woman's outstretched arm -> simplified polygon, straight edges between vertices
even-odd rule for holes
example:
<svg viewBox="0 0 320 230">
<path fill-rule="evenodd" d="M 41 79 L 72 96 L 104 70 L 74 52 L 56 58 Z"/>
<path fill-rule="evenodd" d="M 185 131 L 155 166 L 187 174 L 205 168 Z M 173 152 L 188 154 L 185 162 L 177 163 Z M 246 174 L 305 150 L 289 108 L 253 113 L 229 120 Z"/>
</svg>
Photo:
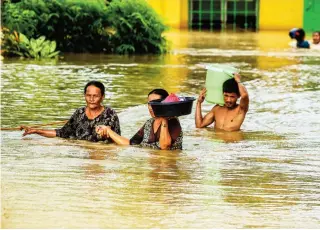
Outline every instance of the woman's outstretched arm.
<svg viewBox="0 0 320 230">
<path fill-rule="evenodd" d="M 20 130 L 24 130 L 23 136 L 29 135 L 32 134 L 36 134 L 46 137 L 56 137 L 56 130 L 52 130 L 38 129 L 30 128 L 26 126 L 20 126 Z"/>
</svg>

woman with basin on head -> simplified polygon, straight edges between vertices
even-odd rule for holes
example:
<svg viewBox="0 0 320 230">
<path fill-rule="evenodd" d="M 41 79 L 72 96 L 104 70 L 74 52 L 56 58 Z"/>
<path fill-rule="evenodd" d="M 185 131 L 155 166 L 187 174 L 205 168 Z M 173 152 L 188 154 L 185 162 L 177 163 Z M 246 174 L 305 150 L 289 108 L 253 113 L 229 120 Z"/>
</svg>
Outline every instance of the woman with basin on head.
<svg viewBox="0 0 320 230">
<path fill-rule="evenodd" d="M 170 149 L 168 150 L 182 149 L 182 145 L 183 135 L 181 126 L 179 120 L 176 118 L 156 117 L 154 113 L 150 104 L 148 104 L 149 114 L 150 112 L 151 117 L 135 135 L 130 139 L 121 136 L 115 132 L 108 126 L 98 126 L 95 131 L 103 137 L 111 138 L 115 143 L 122 145 L 138 145 L 155 149 Z M 163 101 L 168 96 L 168 92 L 163 89 L 153 89 L 148 95 L 148 102 L 152 101 L 157 102 Z"/>
</svg>

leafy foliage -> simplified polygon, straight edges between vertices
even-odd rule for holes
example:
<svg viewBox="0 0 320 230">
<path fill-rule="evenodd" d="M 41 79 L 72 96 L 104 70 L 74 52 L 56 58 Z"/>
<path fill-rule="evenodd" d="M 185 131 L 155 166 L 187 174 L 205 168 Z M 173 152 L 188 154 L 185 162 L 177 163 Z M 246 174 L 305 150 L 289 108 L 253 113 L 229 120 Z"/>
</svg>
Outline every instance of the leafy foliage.
<svg viewBox="0 0 320 230">
<path fill-rule="evenodd" d="M 2 51 L 5 56 L 17 56 L 38 59 L 45 59 L 57 57 L 60 51 L 56 51 L 56 42 L 52 41 L 46 40 L 45 36 L 42 36 L 37 39 L 32 38 L 29 40 L 24 34 L 15 32 L 11 33 L 7 30 L 4 30 L 3 40 Z"/>
<path fill-rule="evenodd" d="M 114 32 L 111 38 L 115 53 L 125 54 L 138 53 L 162 53 L 166 52 L 167 45 L 166 44 L 166 39 L 161 35 L 167 28 L 162 22 L 156 12 L 148 4 L 145 0 L 114 0 L 108 5 L 108 9 L 107 13 L 111 28 Z"/>
<path fill-rule="evenodd" d="M 105 0 L 23 0 L 18 1 L 8 0 L 3 5 L 3 10 L 2 19 L 3 25 L 13 31 L 24 34 L 29 37 L 31 42 L 32 38 L 38 38 L 44 35 L 47 39 L 56 41 L 58 49 L 64 52 L 101 52 L 125 54 L 142 53 L 162 53 L 166 52 L 166 40 L 162 35 L 166 28 L 154 10 L 149 6 L 145 0 L 113 0 L 108 2 Z"/>
<path fill-rule="evenodd" d="M 38 23 L 38 21 L 36 13 L 32 10 L 24 10 L 24 9 L 20 7 L 19 2 L 18 4 L 14 4 L 6 3 L 8 4 L 4 4 L 2 16 L 2 22 L 5 26 L 6 27 L 19 32 L 24 33 L 28 36 L 33 36 L 37 30 L 36 26 Z"/>
<path fill-rule="evenodd" d="M 107 25 L 106 16 L 106 6 L 103 1 L 60 0 L 21 0 L 20 2 L 15 4 L 9 3 L 5 4 L 5 12 L 2 17 L 4 26 L 10 29 L 27 34 L 28 37 L 38 37 L 42 35 L 46 36 L 48 39 L 56 41 L 60 50 L 67 52 L 100 52 L 108 49 L 109 41 L 109 35 L 104 29 L 104 25 Z M 17 17 L 14 15 L 28 15 L 25 17 Z M 28 25 L 27 29 L 23 29 L 27 25 Z"/>
</svg>

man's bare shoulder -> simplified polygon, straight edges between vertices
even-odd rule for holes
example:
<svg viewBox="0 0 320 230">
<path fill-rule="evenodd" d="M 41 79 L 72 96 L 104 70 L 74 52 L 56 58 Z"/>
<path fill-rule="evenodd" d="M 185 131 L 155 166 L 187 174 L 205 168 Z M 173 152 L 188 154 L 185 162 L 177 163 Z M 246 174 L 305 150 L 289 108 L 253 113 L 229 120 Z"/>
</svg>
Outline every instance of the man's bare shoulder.
<svg viewBox="0 0 320 230">
<path fill-rule="evenodd" d="M 214 106 L 211 111 L 213 112 L 217 112 L 223 110 L 224 108 L 224 106 L 221 106 L 217 104 L 217 105 Z"/>
</svg>

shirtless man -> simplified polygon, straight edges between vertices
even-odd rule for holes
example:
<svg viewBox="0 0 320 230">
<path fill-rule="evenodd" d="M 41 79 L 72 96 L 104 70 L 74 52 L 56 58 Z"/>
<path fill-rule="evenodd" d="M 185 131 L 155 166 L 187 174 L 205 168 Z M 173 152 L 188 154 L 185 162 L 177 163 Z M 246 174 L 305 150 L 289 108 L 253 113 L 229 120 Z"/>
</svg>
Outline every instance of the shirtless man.
<svg viewBox="0 0 320 230">
<path fill-rule="evenodd" d="M 216 105 L 212 108 L 210 112 L 203 117 L 201 109 L 201 105 L 205 98 L 206 91 L 205 87 L 201 92 L 197 101 L 195 121 L 197 128 L 202 128 L 207 127 L 215 121 L 214 128 L 227 131 L 236 131 L 240 130 L 240 128 L 245 118 L 249 105 L 249 97 L 246 88 L 242 85 L 241 80 L 241 76 L 238 74 L 234 74 L 234 78 L 227 80 L 223 85 L 223 90 L 225 106 Z M 241 96 L 240 103 L 241 104 L 237 104 L 237 99 Z"/>
</svg>

